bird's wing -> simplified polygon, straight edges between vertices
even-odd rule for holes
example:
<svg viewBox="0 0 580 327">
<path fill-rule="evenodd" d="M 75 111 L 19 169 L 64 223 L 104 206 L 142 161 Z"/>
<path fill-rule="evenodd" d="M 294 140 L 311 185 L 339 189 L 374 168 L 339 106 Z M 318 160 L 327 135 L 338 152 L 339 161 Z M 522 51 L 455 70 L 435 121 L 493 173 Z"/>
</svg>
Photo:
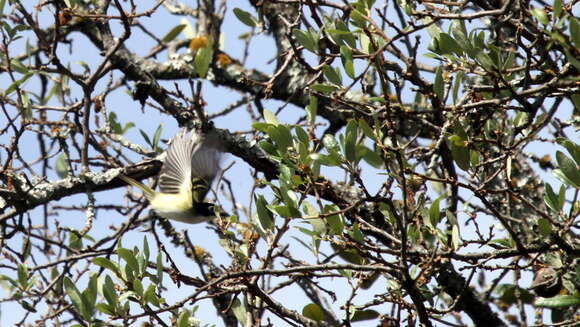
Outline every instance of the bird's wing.
<svg viewBox="0 0 580 327">
<path fill-rule="evenodd" d="M 213 180 L 220 170 L 221 152 L 219 142 L 211 135 L 206 135 L 202 136 L 194 131 L 193 130 L 191 138 L 197 145 L 193 152 L 191 160 L 193 195 L 193 200 L 196 202 L 202 202 L 207 194 L 210 186 Z"/>
<path fill-rule="evenodd" d="M 159 188 L 162 193 L 171 193 L 175 194 L 181 192 L 185 187 L 189 187 L 189 182 L 191 178 L 191 160 L 195 145 L 184 130 L 175 136 L 168 148 L 166 154 L 159 176 Z"/>
<path fill-rule="evenodd" d="M 193 187 L 193 200 L 200 203 L 205 197 L 209 190 L 209 186 L 219 171 L 219 163 L 221 156 L 218 143 L 213 137 L 202 136 L 198 131 L 194 130 L 187 134 L 184 130 L 174 138 L 167 151 L 167 155 L 161 170 L 159 184 L 161 192 L 166 193 L 178 193 L 186 187 Z"/>
</svg>

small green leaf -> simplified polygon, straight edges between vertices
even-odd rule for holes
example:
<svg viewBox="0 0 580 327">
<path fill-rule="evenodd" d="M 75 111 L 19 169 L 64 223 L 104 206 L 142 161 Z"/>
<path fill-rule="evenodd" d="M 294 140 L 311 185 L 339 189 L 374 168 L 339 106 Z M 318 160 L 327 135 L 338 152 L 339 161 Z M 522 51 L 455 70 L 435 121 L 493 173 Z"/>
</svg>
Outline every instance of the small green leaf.
<svg viewBox="0 0 580 327">
<path fill-rule="evenodd" d="M 323 93 L 330 93 L 335 91 L 339 89 L 340 88 L 334 85 L 320 83 L 316 83 L 309 86 L 312 90 L 317 91 Z"/>
<path fill-rule="evenodd" d="M 440 221 L 440 216 L 441 218 L 440 211 L 440 201 L 447 195 L 445 194 L 442 195 L 432 202 L 431 206 L 429 209 L 429 215 L 431 226 L 431 227 L 435 227 Z"/>
<path fill-rule="evenodd" d="M 562 1 L 560 0 L 554 0 L 553 7 L 553 15 L 555 18 L 559 18 L 562 10 Z"/>
<path fill-rule="evenodd" d="M 32 72 L 27 72 L 24 76 L 10 84 L 8 88 L 5 90 L 4 94 L 7 95 L 8 95 L 14 91 L 23 84 L 31 77 L 35 74 Z"/>
<path fill-rule="evenodd" d="M 579 167 L 580 165 L 580 146 L 569 140 L 565 138 L 558 138 L 557 141 L 561 146 L 565 147 L 574 160 Z"/>
<path fill-rule="evenodd" d="M 346 134 L 344 140 L 344 153 L 345 157 L 348 161 L 352 163 L 356 163 L 357 159 L 357 153 L 356 144 L 358 140 L 358 127 L 357 122 L 354 118 L 348 121 L 346 129 Z"/>
<path fill-rule="evenodd" d="M 342 84 L 342 78 L 340 74 L 340 70 L 337 66 L 336 70 L 332 67 L 330 65 L 327 65 L 323 66 L 323 72 L 327 79 L 333 84 L 341 86 Z"/>
<path fill-rule="evenodd" d="M 557 161 L 560 169 L 565 176 L 572 182 L 574 187 L 580 188 L 580 170 L 573 160 L 567 157 L 563 152 L 557 151 L 556 156 Z"/>
<path fill-rule="evenodd" d="M 335 137 L 329 134 L 325 134 L 323 137 L 322 142 L 324 146 L 325 149 L 330 153 L 338 153 L 340 152 L 340 148 L 338 143 L 335 138 Z"/>
<path fill-rule="evenodd" d="M 538 227 L 541 234 L 545 237 L 547 237 L 551 235 L 552 231 L 552 227 L 549 221 L 543 218 L 539 218 L 541 219 L 538 219 Z"/>
<path fill-rule="evenodd" d="M 72 281 L 68 276 L 64 276 L 63 280 L 63 284 L 65 288 L 66 294 L 70 297 L 73 304 L 76 310 L 80 313 L 84 311 L 83 307 L 83 303 L 81 295 L 79 291 L 76 287 L 74 283 Z"/>
<path fill-rule="evenodd" d="M 237 298 L 235 298 L 232 303 L 231 306 L 233 312 L 238 321 L 239 322 L 245 327 L 250 327 L 248 326 L 247 325 L 248 321 L 247 316 L 247 310 L 245 304 Z"/>
<path fill-rule="evenodd" d="M 303 315 L 313 320 L 318 321 L 323 321 L 324 317 L 324 312 L 318 304 L 312 303 L 309 304 L 303 307 L 302 312 Z"/>
<path fill-rule="evenodd" d="M 314 124 L 316 119 L 317 113 L 318 103 L 317 98 L 318 97 L 310 95 L 312 96 L 309 96 L 309 103 L 307 107 L 306 108 L 308 121 L 310 125 Z"/>
<path fill-rule="evenodd" d="M 241 22 L 250 27 L 256 27 L 257 25 L 257 20 L 248 12 L 238 8 L 234 8 L 233 11 L 235 15 Z"/>
<path fill-rule="evenodd" d="M 434 83 L 433 86 L 433 90 L 441 102 L 445 101 L 444 100 L 444 89 L 445 87 L 443 77 L 443 71 L 442 66 L 438 66 L 436 70 Z"/>
<path fill-rule="evenodd" d="M 154 284 L 150 284 L 144 294 L 144 298 L 147 303 L 150 303 L 157 307 L 160 307 L 160 302 L 158 297 L 155 292 L 155 286 Z"/>
<path fill-rule="evenodd" d="M 111 308 L 116 308 L 117 304 L 117 296 L 114 283 L 113 282 L 111 278 L 107 275 L 104 282 L 102 286 L 101 292 Z"/>
<path fill-rule="evenodd" d="M 545 25 L 547 25 L 549 22 L 548 16 L 545 10 L 541 8 L 531 8 L 530 11 L 533 16 L 540 22 Z"/>
<path fill-rule="evenodd" d="M 264 231 L 270 231 L 275 227 L 274 220 L 272 213 L 266 208 L 268 204 L 263 195 L 258 195 L 260 196 L 255 196 L 256 208 L 258 216 L 259 223 Z"/>
<path fill-rule="evenodd" d="M 161 251 L 159 251 L 156 258 L 156 268 L 157 282 L 160 286 L 161 285 L 163 278 L 163 271 L 162 256 Z"/>
<path fill-rule="evenodd" d="M 461 83 L 463 76 L 463 71 L 459 70 L 456 75 L 455 78 L 452 91 L 452 95 L 453 103 L 456 104 L 457 100 L 459 87 Z"/>
<path fill-rule="evenodd" d="M 569 19 L 570 37 L 577 48 L 580 48 L 580 24 L 577 18 L 571 16 Z"/>
<path fill-rule="evenodd" d="M 298 29 L 294 29 L 293 32 L 294 37 L 295 37 L 299 44 L 303 46 L 308 50 L 315 53 L 317 50 L 318 46 L 316 37 L 313 32 L 309 31 L 305 31 Z"/>
<path fill-rule="evenodd" d="M 25 264 L 19 263 L 17 266 L 17 272 L 18 280 L 19 284 L 23 290 L 27 290 L 29 285 L 29 277 L 28 268 Z"/>
<path fill-rule="evenodd" d="M 279 125 L 278 119 L 274 113 L 267 109 L 264 109 L 263 111 L 264 121 L 265 119 L 266 123 L 271 124 L 275 126 Z"/>
<path fill-rule="evenodd" d="M 544 201 L 549 208 L 556 212 L 558 212 L 562 209 L 559 204 L 559 200 L 557 195 L 554 192 L 550 184 L 546 183 L 544 184 L 545 192 Z"/>
<path fill-rule="evenodd" d="M 69 176 L 69 169 L 68 158 L 66 154 L 67 153 L 62 153 L 57 159 L 55 165 L 55 170 L 57 174 L 60 178 L 65 178 Z"/>
<path fill-rule="evenodd" d="M 173 28 L 162 38 L 162 42 L 165 43 L 167 43 L 173 41 L 183 30 L 188 25 L 183 24 L 179 24 Z"/>
<path fill-rule="evenodd" d="M 120 257 L 126 262 L 127 266 L 131 268 L 135 273 L 139 273 L 139 267 L 135 254 L 130 250 L 123 248 L 118 248 L 116 252 L 117 252 L 118 256 Z"/>
<path fill-rule="evenodd" d="M 96 305 L 96 309 L 100 312 L 111 316 L 115 315 L 115 309 L 109 305 L 104 303 L 99 303 Z"/>
<path fill-rule="evenodd" d="M 208 45 L 198 50 L 195 57 L 194 62 L 194 67 L 196 72 L 201 78 L 205 78 L 209 69 L 211 62 L 213 58 L 213 45 L 211 40 Z"/>
<path fill-rule="evenodd" d="M 535 301 L 534 305 L 538 307 L 555 308 L 561 308 L 576 307 L 580 306 L 580 296 L 576 294 L 577 295 L 561 295 L 550 298 L 539 298 Z"/>
<path fill-rule="evenodd" d="M 350 15 L 351 21 L 352 24 L 360 28 L 365 28 L 366 26 L 367 21 L 365 17 L 359 10 L 355 9 L 353 10 L 352 10 Z"/>
<path fill-rule="evenodd" d="M 460 168 L 466 171 L 469 170 L 470 164 L 470 153 L 469 149 L 465 145 L 465 139 L 455 133 L 448 138 L 451 152 L 452 152 L 452 156 L 455 161 Z"/>
<path fill-rule="evenodd" d="M 343 219 L 340 214 L 335 214 L 337 215 L 333 215 L 326 217 L 326 223 L 328 224 L 330 231 L 328 232 L 332 235 L 341 235 L 344 230 L 344 224 Z M 323 211 L 326 214 L 339 211 L 339 210 L 338 206 L 334 205 L 325 205 Z"/>
<path fill-rule="evenodd" d="M 183 309 L 178 317 L 176 327 L 190 327 L 189 318 L 191 317 L 191 313 L 190 312 L 188 309 Z"/>
<path fill-rule="evenodd" d="M 346 73 L 349 77 L 353 79 L 355 78 L 354 66 L 353 64 L 352 51 L 349 46 L 343 45 L 340 47 L 341 59 L 342 63 Z"/>
<path fill-rule="evenodd" d="M 161 134 L 163 129 L 163 125 L 160 124 L 157 128 L 154 135 L 152 142 L 152 147 L 154 151 L 159 152 L 160 150 L 159 146 L 159 142 L 161 137 Z"/>
<path fill-rule="evenodd" d="M 350 321 L 353 322 L 363 321 L 368 320 L 372 320 L 377 319 L 380 315 L 377 311 L 373 310 L 355 310 L 351 316 Z"/>
<path fill-rule="evenodd" d="M 276 126 L 271 126 L 267 129 L 267 133 L 270 138 L 275 142 L 278 149 L 282 154 L 286 154 L 288 149 L 293 143 L 292 136 L 288 127 L 284 125 L 280 125 Z"/>
<path fill-rule="evenodd" d="M 459 44 L 450 35 L 446 33 L 440 33 L 439 38 L 439 46 L 442 52 L 442 54 L 447 54 L 454 53 L 460 56 L 463 54 L 463 51 Z"/>
</svg>

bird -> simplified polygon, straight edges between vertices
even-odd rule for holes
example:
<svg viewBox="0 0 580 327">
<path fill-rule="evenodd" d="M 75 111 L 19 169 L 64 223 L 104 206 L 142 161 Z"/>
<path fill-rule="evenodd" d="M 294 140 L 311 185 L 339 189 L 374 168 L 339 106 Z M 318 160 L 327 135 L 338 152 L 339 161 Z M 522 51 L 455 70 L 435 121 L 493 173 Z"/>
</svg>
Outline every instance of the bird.
<svg viewBox="0 0 580 327">
<path fill-rule="evenodd" d="M 222 156 L 221 145 L 215 135 L 204 134 L 194 129 L 190 131 L 183 129 L 171 141 L 166 152 L 159 175 L 159 192 L 121 173 L 117 177 L 129 184 L 138 188 L 142 191 L 149 202 L 150 207 L 160 216 L 169 219 L 191 224 L 201 223 L 224 215 L 215 203 L 203 202 L 214 179 L 220 171 L 220 161 Z"/>
</svg>

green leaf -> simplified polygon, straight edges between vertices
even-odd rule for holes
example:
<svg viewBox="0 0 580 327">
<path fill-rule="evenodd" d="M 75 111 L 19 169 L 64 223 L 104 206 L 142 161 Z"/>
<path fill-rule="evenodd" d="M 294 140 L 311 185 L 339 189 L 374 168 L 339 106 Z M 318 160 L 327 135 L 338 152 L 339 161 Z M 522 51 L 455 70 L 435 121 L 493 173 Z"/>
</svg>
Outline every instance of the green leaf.
<svg viewBox="0 0 580 327">
<path fill-rule="evenodd" d="M 295 133 L 296 135 L 300 143 L 301 143 L 308 147 L 310 140 L 308 135 L 301 126 L 297 125 L 294 127 Z"/>
<path fill-rule="evenodd" d="M 205 78 L 209 69 L 211 62 L 213 58 L 213 42 L 210 41 L 207 46 L 202 48 L 197 51 L 194 61 L 194 67 L 196 72 L 201 78 Z"/>
<path fill-rule="evenodd" d="M 160 286 L 162 284 L 163 276 L 163 271 L 162 256 L 161 251 L 159 251 L 156 258 L 156 268 L 157 282 Z"/>
<path fill-rule="evenodd" d="M 341 59 L 342 63 L 346 73 L 350 78 L 355 79 L 355 75 L 353 62 L 352 51 L 349 46 L 343 45 L 340 47 Z"/>
<path fill-rule="evenodd" d="M 178 317 L 176 327 L 190 327 L 189 318 L 191 317 L 191 313 L 190 312 L 188 309 L 183 309 Z"/>
<path fill-rule="evenodd" d="M 465 139 L 461 136 L 456 134 L 452 134 L 448 139 L 453 158 L 459 167 L 465 171 L 469 170 L 470 166 L 470 153 L 469 149 L 465 145 Z"/>
<path fill-rule="evenodd" d="M 164 127 L 160 124 L 157 128 L 154 135 L 152 142 L 152 148 L 155 152 L 159 152 L 160 151 L 159 144 L 160 139 L 163 128 Z"/>
<path fill-rule="evenodd" d="M 68 158 L 66 154 L 67 153 L 61 153 L 63 154 L 59 155 L 56 161 L 55 166 L 55 170 L 59 178 L 65 178 L 69 176 L 69 169 Z"/>
<path fill-rule="evenodd" d="M 264 231 L 270 231 L 275 227 L 274 220 L 272 213 L 266 208 L 268 204 L 263 195 L 258 195 L 260 196 L 255 196 L 256 208 L 258 216 L 258 220 L 261 227 Z"/>
<path fill-rule="evenodd" d="M 24 74 L 24 76 L 10 84 L 8 88 L 5 90 L 4 94 L 7 95 L 11 94 L 14 91 L 18 88 L 24 83 L 31 77 L 35 74 L 32 72 L 28 72 Z"/>
<path fill-rule="evenodd" d="M 441 49 L 442 53 L 443 54 L 447 54 L 454 53 L 460 56 L 464 53 L 461 47 L 449 34 L 445 33 L 440 33 L 439 38 L 439 48 Z"/>
<path fill-rule="evenodd" d="M 271 124 L 275 126 L 279 125 L 279 122 L 275 114 L 269 110 L 268 109 L 264 109 L 263 111 L 264 121 L 265 119 L 266 123 Z"/>
<path fill-rule="evenodd" d="M 461 83 L 463 76 L 463 71 L 459 70 L 456 75 L 455 78 L 453 86 L 452 93 L 453 104 L 456 104 L 457 100 L 459 87 Z"/>
<path fill-rule="evenodd" d="M 127 266 L 131 268 L 134 272 L 139 273 L 139 267 L 135 254 L 130 250 L 123 248 L 118 248 L 116 252 L 117 252 L 118 256 L 120 257 L 126 262 Z"/>
<path fill-rule="evenodd" d="M 367 21 L 365 17 L 359 10 L 355 9 L 353 10 L 352 10 L 350 14 L 351 22 L 354 25 L 360 28 L 365 28 L 366 26 Z"/>
<path fill-rule="evenodd" d="M 3 16 L 5 4 L 6 0 L 0 0 L 0 17 Z"/>
<path fill-rule="evenodd" d="M 550 298 L 539 298 L 535 301 L 534 305 L 538 307 L 555 308 L 559 308 L 576 307 L 580 305 L 580 296 L 576 295 L 561 295 Z"/>
<path fill-rule="evenodd" d="M 326 223 L 328 224 L 330 231 L 328 232 L 332 235 L 342 235 L 342 234 L 344 230 L 344 224 L 343 219 L 340 214 L 337 214 L 326 217 Z M 339 207 L 335 205 L 325 205 L 323 211 L 326 214 L 339 211 Z"/>
<path fill-rule="evenodd" d="M 28 268 L 25 264 L 19 263 L 17 266 L 17 272 L 18 280 L 19 284 L 23 290 L 27 290 L 29 286 L 29 277 Z"/>
<path fill-rule="evenodd" d="M 154 284 L 150 284 L 144 294 L 144 298 L 147 303 L 150 303 L 157 307 L 160 307 L 160 301 L 158 297 L 155 292 L 155 286 Z"/>
<path fill-rule="evenodd" d="M 352 322 L 356 322 L 360 321 L 377 319 L 380 315 L 377 311 L 373 310 L 356 310 L 351 316 L 350 321 Z"/>
<path fill-rule="evenodd" d="M 570 37 L 572 41 L 577 48 L 580 48 L 580 24 L 577 18 L 574 17 L 570 17 L 569 20 Z"/>
<path fill-rule="evenodd" d="M 444 90 L 445 84 L 444 86 L 443 71 L 442 66 L 438 66 L 435 73 L 435 78 L 433 86 L 433 90 L 441 102 L 445 101 L 444 100 Z"/>
<path fill-rule="evenodd" d="M 356 146 L 358 139 L 358 127 L 357 122 L 354 118 L 348 121 L 346 129 L 346 133 L 344 141 L 344 154 L 346 159 L 350 162 L 356 164 L 357 158 L 357 150 Z"/>
<path fill-rule="evenodd" d="M 464 20 L 453 20 L 452 27 L 451 31 L 455 40 L 456 40 L 462 50 L 469 54 L 471 57 L 474 53 L 474 49 L 467 34 L 467 30 L 466 29 Z"/>
<path fill-rule="evenodd" d="M 235 15 L 241 22 L 250 27 L 256 27 L 257 25 L 257 20 L 248 12 L 238 8 L 234 8 L 233 11 Z"/>
<path fill-rule="evenodd" d="M 562 10 L 562 1 L 560 0 L 554 0 L 553 7 L 553 15 L 555 18 L 559 18 Z"/>
<path fill-rule="evenodd" d="M 565 176 L 572 182 L 574 187 L 580 188 L 580 170 L 573 160 L 567 157 L 563 152 L 557 151 L 556 156 L 557 161 L 560 169 Z"/>
<path fill-rule="evenodd" d="M 429 209 L 429 215 L 431 226 L 432 227 L 434 228 L 440 221 L 440 216 L 441 218 L 440 211 L 440 201 L 444 198 L 445 198 L 446 194 L 443 194 L 433 201 L 430 208 Z"/>
<path fill-rule="evenodd" d="M 303 307 L 302 312 L 303 315 L 313 320 L 318 321 L 323 321 L 324 317 L 324 312 L 318 304 L 312 303 L 309 304 Z"/>
<path fill-rule="evenodd" d="M 552 227 L 550 223 L 547 219 L 541 218 L 539 219 L 538 220 L 538 227 L 540 232 L 544 237 L 548 237 L 551 235 L 552 231 Z"/>
<path fill-rule="evenodd" d="M 314 32 L 309 31 L 305 31 L 298 29 L 294 29 L 293 32 L 294 37 L 295 37 L 299 44 L 303 46 L 308 50 L 314 53 L 317 51 L 318 46 L 317 42 L 318 42 L 317 38 L 314 34 Z"/>
<path fill-rule="evenodd" d="M 327 79 L 332 83 L 341 86 L 342 84 L 342 78 L 340 74 L 340 70 L 337 66 L 336 71 L 334 68 L 329 65 L 325 65 L 324 67 L 323 65 L 323 72 Z"/>
<path fill-rule="evenodd" d="M 324 146 L 325 149 L 330 153 L 338 153 L 340 152 L 340 148 L 338 143 L 335 138 L 335 137 L 329 134 L 325 134 L 323 137 L 322 142 Z"/>
<path fill-rule="evenodd" d="M 247 315 L 247 310 L 245 304 L 237 298 L 235 298 L 232 303 L 231 307 L 235 317 L 244 327 L 250 327 L 246 325 L 249 323 L 248 322 Z"/>
<path fill-rule="evenodd" d="M 102 313 L 112 316 L 115 315 L 115 308 L 114 308 L 107 304 L 103 303 L 100 303 L 96 305 L 96 309 Z"/>
<path fill-rule="evenodd" d="M 73 304 L 73 305 L 78 312 L 82 314 L 84 310 L 83 307 L 83 303 L 81 295 L 79 291 L 76 287 L 74 283 L 72 281 L 68 276 L 64 276 L 63 279 L 63 284 L 65 288 L 66 294 L 70 297 Z"/>
<path fill-rule="evenodd" d="M 574 160 L 579 167 L 580 165 L 580 146 L 569 140 L 564 138 L 558 138 L 557 140 L 558 144 L 559 144 L 565 147 Z"/>
<path fill-rule="evenodd" d="M 318 104 L 317 97 L 312 95 L 310 96 L 309 97 L 309 103 L 307 107 L 306 108 L 307 116 L 309 124 L 314 124 L 316 119 L 317 113 Z"/>
<path fill-rule="evenodd" d="M 277 126 L 272 126 L 267 129 L 267 133 L 270 138 L 275 142 L 278 149 L 282 154 L 287 154 L 288 147 L 292 146 L 293 142 L 292 136 L 288 127 L 284 125 L 279 125 Z"/>
<path fill-rule="evenodd" d="M 334 85 L 320 83 L 316 83 L 309 86 L 312 90 L 317 91 L 323 93 L 330 93 L 335 91 L 339 89 L 340 88 Z"/>
<path fill-rule="evenodd" d="M 545 10 L 541 8 L 531 8 L 530 11 L 533 16 L 540 22 L 545 25 L 546 25 L 549 23 L 549 19 L 547 14 Z"/>
<path fill-rule="evenodd" d="M 460 235 L 459 226 L 456 224 L 455 223 L 452 227 L 452 241 L 453 249 L 455 250 L 459 249 L 459 248 L 461 244 L 461 239 Z"/>
<path fill-rule="evenodd" d="M 558 197 L 554 192 L 550 184 L 546 183 L 544 184 L 545 192 L 544 201 L 549 208 L 556 212 L 558 212 L 562 209 L 560 206 Z"/>
<path fill-rule="evenodd" d="M 350 47 L 355 48 L 356 46 L 356 39 L 352 32 L 349 30 L 347 25 L 343 20 L 337 19 L 336 22 L 336 26 L 339 31 L 340 31 L 341 39 L 345 41 Z"/>
<path fill-rule="evenodd" d="M 162 38 L 162 42 L 165 43 L 167 43 L 173 41 L 183 30 L 188 25 L 183 24 L 179 24 L 173 28 Z"/>
<path fill-rule="evenodd" d="M 363 158 L 368 164 L 377 169 L 382 169 L 384 166 L 384 160 L 382 156 L 373 150 L 365 146 L 362 147 L 364 147 Z"/>
<path fill-rule="evenodd" d="M 115 286 L 111 278 L 107 275 L 103 284 L 102 283 L 102 287 L 101 291 L 104 297 L 108 303 L 109 307 L 114 308 L 118 307 L 117 306 L 117 294 L 115 288 Z"/>
</svg>

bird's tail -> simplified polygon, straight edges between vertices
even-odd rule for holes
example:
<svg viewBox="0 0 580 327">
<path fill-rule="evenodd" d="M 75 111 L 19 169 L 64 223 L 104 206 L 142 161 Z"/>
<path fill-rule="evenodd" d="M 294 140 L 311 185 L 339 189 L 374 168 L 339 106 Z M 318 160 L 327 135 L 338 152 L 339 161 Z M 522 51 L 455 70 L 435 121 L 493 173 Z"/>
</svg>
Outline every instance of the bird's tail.
<svg viewBox="0 0 580 327">
<path fill-rule="evenodd" d="M 132 178 L 121 173 L 117 175 L 117 177 L 129 184 L 140 189 L 144 194 L 147 199 L 150 200 L 153 198 L 155 193 L 154 190 L 147 186 L 139 182 Z"/>
</svg>

